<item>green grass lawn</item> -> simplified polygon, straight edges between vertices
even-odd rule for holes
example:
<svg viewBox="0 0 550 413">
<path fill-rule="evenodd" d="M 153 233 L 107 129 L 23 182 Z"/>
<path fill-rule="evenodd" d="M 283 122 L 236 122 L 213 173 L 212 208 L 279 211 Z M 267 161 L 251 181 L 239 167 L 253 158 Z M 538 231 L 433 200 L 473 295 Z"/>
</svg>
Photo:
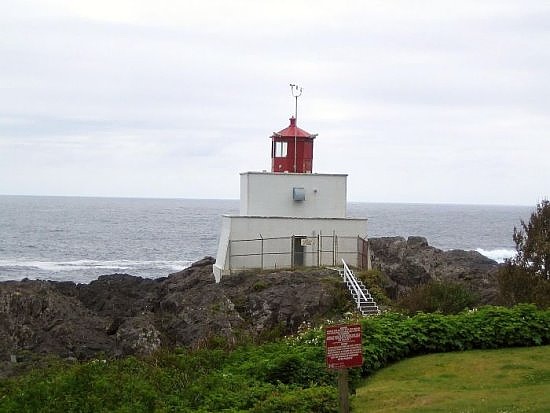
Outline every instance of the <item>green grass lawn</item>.
<svg viewBox="0 0 550 413">
<path fill-rule="evenodd" d="M 353 412 L 462 412 L 467 413 L 490 412 L 506 413 L 519 412 L 550 412 L 550 346 L 490 350 L 480 350 L 455 353 L 443 353 L 411 358 L 383 369 L 364 381 L 352 400 Z"/>
</svg>

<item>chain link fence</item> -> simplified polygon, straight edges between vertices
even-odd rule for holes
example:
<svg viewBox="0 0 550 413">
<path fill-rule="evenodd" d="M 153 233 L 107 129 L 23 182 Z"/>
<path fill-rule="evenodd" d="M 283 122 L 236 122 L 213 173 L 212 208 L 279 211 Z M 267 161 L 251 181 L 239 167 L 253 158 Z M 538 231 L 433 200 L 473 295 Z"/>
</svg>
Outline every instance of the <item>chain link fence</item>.
<svg viewBox="0 0 550 413">
<path fill-rule="evenodd" d="M 252 269 L 267 269 L 332 266 L 339 266 L 342 258 L 351 266 L 363 269 L 370 268 L 370 257 L 368 241 L 360 236 L 338 236 L 337 234 L 325 235 L 320 234 L 315 236 L 297 236 L 260 238 L 237 240 L 231 240 L 229 244 L 229 271 Z"/>
</svg>

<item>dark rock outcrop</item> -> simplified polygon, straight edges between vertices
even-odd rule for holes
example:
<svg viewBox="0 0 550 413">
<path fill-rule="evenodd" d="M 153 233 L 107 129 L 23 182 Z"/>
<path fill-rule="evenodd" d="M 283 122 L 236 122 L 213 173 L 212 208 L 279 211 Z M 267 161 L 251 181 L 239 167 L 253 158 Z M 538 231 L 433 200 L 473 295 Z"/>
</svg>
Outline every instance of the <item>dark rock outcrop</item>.
<svg viewBox="0 0 550 413">
<path fill-rule="evenodd" d="M 66 295 L 57 288 L 57 283 L 53 282 L 24 280 L 20 282 L 5 282 L 0 284 L 0 356 L 3 360 L 10 354 L 23 350 L 33 351 L 37 350 L 43 353 L 50 353 L 81 358 L 88 358 L 101 351 L 111 352 L 114 348 L 114 340 L 105 333 L 106 327 L 106 320 L 87 308 L 73 295 Z"/>
<path fill-rule="evenodd" d="M 352 306 L 336 271 L 326 269 L 235 274 L 224 278 L 216 285 L 212 272 L 213 258 L 207 257 L 181 271 L 159 279 L 146 279 L 125 274 L 105 275 L 90 283 L 77 285 L 71 282 L 29 281 L 0 282 L 0 362 L 26 354 L 56 354 L 62 357 L 84 359 L 100 355 L 119 356 L 134 354 L 146 355 L 163 348 L 177 346 L 200 346 L 214 337 L 221 337 L 229 343 L 236 341 L 244 335 L 251 338 L 260 337 L 275 329 L 281 332 L 293 332 L 304 322 L 331 317 L 337 307 L 342 313 Z M 490 302 L 494 292 L 494 283 L 490 273 L 498 266 L 495 262 L 473 251 L 445 251 L 429 246 L 424 237 L 387 237 L 370 239 L 374 267 L 380 268 L 386 275 L 387 290 L 393 295 L 430 280 L 449 280 L 466 283 L 479 293 L 485 302 Z"/>
<path fill-rule="evenodd" d="M 225 277 L 220 284 L 215 284 L 212 272 L 213 258 L 205 258 L 184 270 L 159 279 L 146 279 L 125 274 L 105 275 L 87 285 L 68 282 L 30 281 L 0 282 L 0 361 L 10 360 L 11 356 L 20 356 L 26 353 L 39 354 L 56 354 L 62 357 L 84 359 L 103 354 L 107 356 L 120 356 L 132 354 L 149 355 L 162 347 L 183 346 L 199 346 L 213 337 L 222 337 L 230 343 L 245 335 L 253 339 L 276 328 L 286 333 L 295 331 L 301 323 L 328 316 L 342 296 L 342 286 L 336 272 L 331 270 L 301 271 L 254 274 L 250 272 Z"/>
<path fill-rule="evenodd" d="M 394 282 L 388 287 L 388 291 L 394 298 L 400 293 L 420 284 L 433 280 L 458 282 L 466 285 L 480 295 L 482 303 L 493 303 L 496 292 L 494 278 L 494 271 L 499 266 L 496 262 L 475 251 L 452 250 L 444 251 L 429 245 L 425 237 L 412 236 L 407 239 L 400 237 L 389 237 L 373 238 L 369 240 L 373 257 L 372 263 L 374 268 L 378 268 Z"/>
</svg>

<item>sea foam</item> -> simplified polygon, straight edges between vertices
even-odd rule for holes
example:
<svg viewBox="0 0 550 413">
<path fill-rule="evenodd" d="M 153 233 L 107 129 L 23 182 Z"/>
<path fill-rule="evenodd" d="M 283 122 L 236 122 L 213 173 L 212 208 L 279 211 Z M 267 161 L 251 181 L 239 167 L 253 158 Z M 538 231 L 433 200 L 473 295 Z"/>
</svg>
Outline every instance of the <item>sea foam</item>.
<svg viewBox="0 0 550 413">
<path fill-rule="evenodd" d="M 488 250 L 480 248 L 477 248 L 476 251 L 485 256 L 489 258 L 494 260 L 499 263 L 503 263 L 507 259 L 513 257 L 516 253 L 516 251 L 512 249 L 492 249 Z"/>
<path fill-rule="evenodd" d="M 183 260 L 144 260 L 140 261 L 126 260 L 83 260 L 61 261 L 45 261 L 20 258 L 14 259 L 0 259 L 0 281 L 11 279 L 19 280 L 24 278 L 39 279 L 44 277 L 45 273 L 48 273 L 47 279 L 59 281 L 63 281 L 72 280 L 78 282 L 90 282 L 98 276 L 102 274 L 121 273 L 138 274 L 142 276 L 156 277 L 165 276 L 172 272 L 177 272 L 190 266 L 193 261 Z M 18 273 L 15 277 L 11 274 L 9 278 L 3 276 L 2 271 Z"/>
</svg>

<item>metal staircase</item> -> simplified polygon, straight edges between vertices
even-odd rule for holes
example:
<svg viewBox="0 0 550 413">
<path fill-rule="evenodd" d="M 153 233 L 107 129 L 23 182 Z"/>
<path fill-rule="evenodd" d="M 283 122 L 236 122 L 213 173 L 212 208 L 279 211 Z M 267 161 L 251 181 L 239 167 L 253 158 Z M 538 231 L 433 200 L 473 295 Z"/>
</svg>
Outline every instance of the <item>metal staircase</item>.
<svg viewBox="0 0 550 413">
<path fill-rule="evenodd" d="M 339 269 L 339 273 L 351 294 L 357 306 L 358 311 L 364 316 L 380 314 L 380 311 L 376 303 L 368 290 L 362 281 L 357 279 L 344 260 L 342 258 L 343 267 Z"/>
</svg>

